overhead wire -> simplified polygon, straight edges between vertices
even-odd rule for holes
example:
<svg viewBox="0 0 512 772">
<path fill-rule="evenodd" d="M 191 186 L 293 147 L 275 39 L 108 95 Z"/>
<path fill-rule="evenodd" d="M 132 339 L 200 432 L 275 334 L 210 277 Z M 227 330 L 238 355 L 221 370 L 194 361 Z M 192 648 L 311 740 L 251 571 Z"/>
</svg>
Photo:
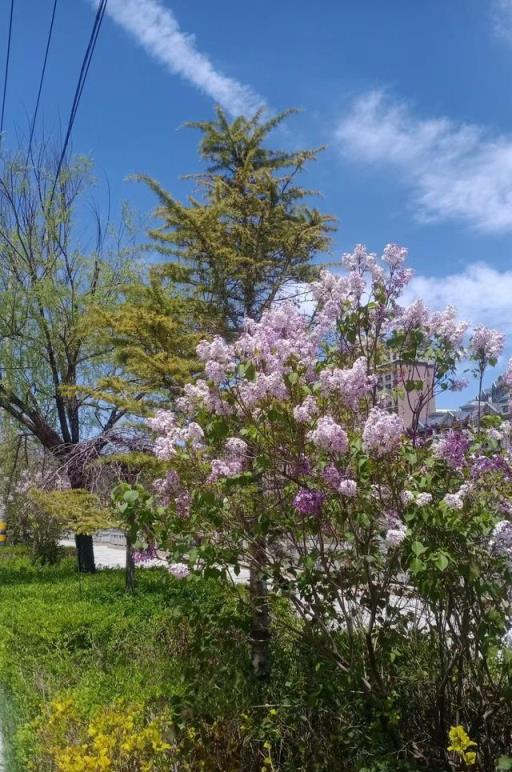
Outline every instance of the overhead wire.
<svg viewBox="0 0 512 772">
<path fill-rule="evenodd" d="M 84 55 L 74 96 L 64 140 L 62 150 L 60 155 L 49 201 L 50 206 L 52 204 L 62 167 L 66 154 L 70 138 L 87 77 L 103 20 L 108 0 L 100 0 L 86 50 Z"/>
<path fill-rule="evenodd" d="M 30 128 L 30 132 L 28 144 L 26 163 L 27 165 L 31 152 L 33 139 L 37 118 L 44 81 L 51 42 L 58 0 L 53 0 L 53 4 L 49 28 L 47 38 L 41 73 L 38 89 L 36 101 Z"/>
<path fill-rule="evenodd" d="M 8 81 L 10 57 L 12 34 L 14 4 L 14 0 L 11 0 L 8 30 L 8 34 L 6 55 L 4 75 L 3 92 L 1 113 L 0 120 L 0 137 L 3 132 L 4 125 L 6 98 Z"/>
</svg>

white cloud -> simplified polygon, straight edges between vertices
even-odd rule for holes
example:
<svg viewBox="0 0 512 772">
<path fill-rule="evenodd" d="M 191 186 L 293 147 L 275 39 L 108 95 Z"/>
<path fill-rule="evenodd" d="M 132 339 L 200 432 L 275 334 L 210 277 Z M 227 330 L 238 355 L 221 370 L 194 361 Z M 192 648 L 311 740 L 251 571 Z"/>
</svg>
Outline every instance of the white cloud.
<svg viewBox="0 0 512 772">
<path fill-rule="evenodd" d="M 420 297 L 432 308 L 439 310 L 449 305 L 454 305 L 457 309 L 459 318 L 467 320 L 473 326 L 480 324 L 498 329 L 506 334 L 512 346 L 512 318 L 511 309 L 512 287 L 512 271 L 500 271 L 484 263 L 475 263 L 466 267 L 463 272 L 440 277 L 423 276 L 419 275 L 415 276 L 404 294 L 403 302 L 408 303 Z"/>
<path fill-rule="evenodd" d="M 415 117 L 406 103 L 392 102 L 380 91 L 373 91 L 357 98 L 336 129 L 336 139 L 341 153 L 349 159 L 396 170 L 412 193 L 417 216 L 424 220 L 465 220 L 479 230 L 491 232 L 504 232 L 512 230 L 512 135 L 493 135 L 482 127 L 470 124 L 458 124 L 444 117 L 424 120 Z"/>
<path fill-rule="evenodd" d="M 264 100 L 249 87 L 217 71 L 207 56 L 197 49 L 194 36 L 181 31 L 177 20 L 171 10 L 158 0 L 108 0 L 107 13 L 113 20 L 134 37 L 150 56 L 163 65 L 172 73 L 183 77 L 234 115 L 253 113 L 256 109 L 264 104 Z M 97 5 L 97 0 L 92 0 L 93 4 Z"/>
<path fill-rule="evenodd" d="M 512 40 L 512 0 L 492 0 L 491 7 L 491 18 L 494 31 L 498 37 L 502 37 L 508 40 Z"/>
</svg>

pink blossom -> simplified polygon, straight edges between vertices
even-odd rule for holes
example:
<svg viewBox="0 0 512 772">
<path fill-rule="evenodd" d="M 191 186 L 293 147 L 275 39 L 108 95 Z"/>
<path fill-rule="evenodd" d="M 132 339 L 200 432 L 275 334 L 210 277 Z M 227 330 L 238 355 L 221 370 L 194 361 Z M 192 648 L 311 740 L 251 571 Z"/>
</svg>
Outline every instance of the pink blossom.
<svg viewBox="0 0 512 772">
<path fill-rule="evenodd" d="M 357 484 L 355 480 L 349 479 L 343 479 L 338 486 L 338 490 L 341 495 L 351 498 L 357 496 Z"/>
<path fill-rule="evenodd" d="M 405 247 L 394 244 L 388 244 L 384 247 L 382 259 L 386 263 L 392 268 L 396 268 L 403 264 L 407 258 L 408 251 Z"/>
<path fill-rule="evenodd" d="M 462 510 L 463 506 L 463 499 L 459 493 L 447 493 L 442 500 L 447 507 L 451 509 Z"/>
<path fill-rule="evenodd" d="M 188 492 L 183 490 L 178 495 L 175 500 L 176 513 L 178 517 L 184 519 L 188 518 L 190 514 L 191 498 Z"/>
<path fill-rule="evenodd" d="M 344 429 L 338 424 L 334 420 L 331 416 L 323 416 L 318 419 L 315 430 L 308 432 L 307 437 L 314 444 L 318 447 L 324 450 L 339 454 L 344 454 L 348 448 L 348 438 Z"/>
<path fill-rule="evenodd" d="M 219 479 L 235 477 L 243 471 L 243 465 L 242 461 L 235 459 L 218 458 L 211 461 L 211 472 L 207 479 L 208 482 L 213 482 Z"/>
<path fill-rule="evenodd" d="M 406 536 L 406 528 L 403 526 L 399 528 L 394 528 L 387 530 L 385 536 L 385 540 L 388 547 L 393 548 L 398 547 L 402 543 Z"/>
<path fill-rule="evenodd" d="M 191 573 L 187 565 L 183 563 L 170 563 L 167 569 L 169 573 L 173 576 L 178 579 L 184 579 Z"/>
<path fill-rule="evenodd" d="M 415 499 L 415 495 L 412 491 L 408 490 L 404 490 L 401 495 L 401 499 L 402 503 L 406 506 L 412 503 Z"/>
<path fill-rule="evenodd" d="M 457 313 L 455 307 L 450 305 L 442 311 L 433 313 L 430 322 L 430 329 L 431 333 L 444 340 L 453 348 L 457 348 L 462 345 L 464 337 L 469 325 L 466 321 L 458 322 L 456 317 Z"/>
<path fill-rule="evenodd" d="M 302 403 L 294 408 L 293 413 L 294 418 L 297 423 L 309 423 L 318 412 L 318 407 L 316 401 L 313 396 L 309 395 L 304 400 Z"/>
<path fill-rule="evenodd" d="M 430 311 L 425 305 L 422 299 L 417 299 L 407 307 L 403 309 L 397 320 L 397 327 L 406 330 L 421 328 L 425 328 L 428 324 L 430 319 Z"/>
<path fill-rule="evenodd" d="M 460 469 L 466 462 L 465 456 L 470 444 L 469 439 L 461 431 L 449 430 L 436 440 L 433 446 L 433 452 L 436 457 L 441 459 L 447 463 L 452 469 Z"/>
<path fill-rule="evenodd" d="M 502 352 L 505 341 L 505 336 L 497 330 L 487 328 L 483 326 L 475 327 L 473 335 L 470 341 L 470 352 L 473 358 L 487 364 L 488 360 L 494 360 L 498 358 Z"/>
<path fill-rule="evenodd" d="M 148 426 L 159 433 L 168 433 L 173 431 L 176 427 L 176 417 L 174 412 L 167 410 L 157 410 L 154 417 L 148 419 L 147 422 Z"/>
<path fill-rule="evenodd" d="M 491 535 L 489 545 L 493 552 L 505 557 L 512 558 L 512 523 L 507 520 L 501 520 L 495 526 Z"/>
<path fill-rule="evenodd" d="M 371 391 L 377 383 L 377 376 L 367 374 L 367 364 L 364 357 L 361 357 L 356 360 L 351 368 L 342 369 L 338 368 L 327 368 L 321 371 L 319 377 L 319 381 L 321 389 L 324 394 L 338 394 L 345 404 L 353 409 L 357 408 L 361 399 Z"/>
<path fill-rule="evenodd" d="M 247 443 L 240 438 L 236 437 L 230 437 L 226 440 L 225 445 L 226 455 L 231 458 L 244 459 L 247 457 L 248 447 Z"/>
<path fill-rule="evenodd" d="M 378 458 L 395 452 L 399 448 L 404 428 L 402 421 L 397 415 L 388 412 L 378 407 L 374 407 L 370 412 L 363 429 L 363 446 L 366 452 Z"/>
</svg>

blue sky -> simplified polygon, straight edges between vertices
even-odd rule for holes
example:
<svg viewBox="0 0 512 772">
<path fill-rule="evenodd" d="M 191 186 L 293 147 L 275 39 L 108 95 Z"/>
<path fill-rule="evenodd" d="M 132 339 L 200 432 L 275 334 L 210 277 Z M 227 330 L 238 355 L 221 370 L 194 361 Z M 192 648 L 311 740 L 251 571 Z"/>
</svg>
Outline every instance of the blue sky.
<svg viewBox="0 0 512 772">
<path fill-rule="evenodd" d="M 421 291 L 434 306 L 456 303 L 464 318 L 504 329 L 512 345 L 512 100 L 508 99 L 512 58 L 512 0 L 430 0 L 426 3 L 403 0 L 319 0 L 314 4 L 300 0 L 237 2 L 233 0 L 110 0 L 73 134 L 73 148 L 93 156 L 100 181 L 108 178 L 114 211 L 126 199 L 148 217 L 153 197 L 141 186 L 126 179 L 132 172 L 147 172 L 178 196 L 185 196 L 189 187 L 179 177 L 198 168 L 196 133 L 182 128 L 184 121 L 210 118 L 216 100 L 233 112 L 263 102 L 273 111 L 295 106 L 303 111 L 274 136 L 276 145 L 328 147 L 303 180 L 308 186 L 323 191 L 319 206 L 339 218 L 332 258 L 361 241 L 377 252 L 390 240 L 409 246 L 411 264 L 418 276 L 411 292 Z M 59 0 L 39 120 L 49 134 L 67 121 L 76 80 L 94 16 L 93 0 Z M 9 144 L 26 127 L 33 108 L 51 9 L 51 0 L 16 0 L 5 125 Z M 0 57 L 4 57 L 8 4 L 3 2 L 0 11 Z M 448 399 L 458 404 L 460 394 Z"/>
</svg>

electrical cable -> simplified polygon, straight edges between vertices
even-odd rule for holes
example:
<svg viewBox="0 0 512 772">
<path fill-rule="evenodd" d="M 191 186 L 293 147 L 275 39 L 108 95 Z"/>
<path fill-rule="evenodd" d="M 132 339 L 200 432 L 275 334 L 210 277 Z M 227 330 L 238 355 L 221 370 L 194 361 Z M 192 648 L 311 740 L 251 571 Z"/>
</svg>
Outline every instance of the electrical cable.
<svg viewBox="0 0 512 772">
<path fill-rule="evenodd" d="M 7 89 L 11 47 L 14 4 L 14 0 L 11 0 L 10 9 L 10 13 L 8 31 L 8 38 L 7 47 L 5 68 L 3 90 L 2 107 L 0 121 L 0 135 L 2 134 L 4 125 L 5 108 Z"/>
</svg>

